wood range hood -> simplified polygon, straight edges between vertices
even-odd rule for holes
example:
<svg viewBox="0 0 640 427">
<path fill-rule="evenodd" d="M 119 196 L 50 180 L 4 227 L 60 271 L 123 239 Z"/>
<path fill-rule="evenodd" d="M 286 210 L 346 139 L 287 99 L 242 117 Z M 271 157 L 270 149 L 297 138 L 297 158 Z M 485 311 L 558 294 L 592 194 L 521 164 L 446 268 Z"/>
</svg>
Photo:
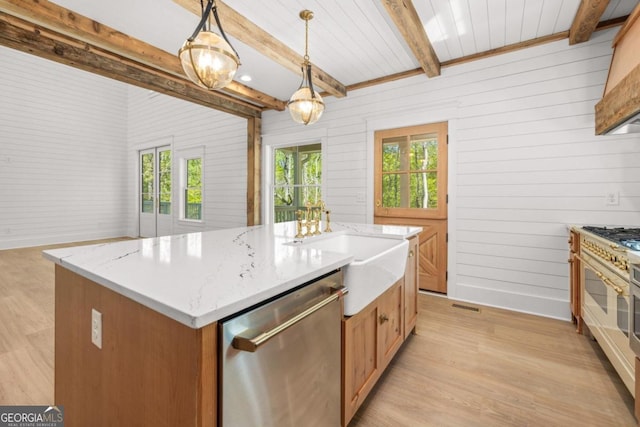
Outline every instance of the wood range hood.
<svg viewBox="0 0 640 427">
<path fill-rule="evenodd" d="M 614 52 L 602 100 L 595 107 L 595 113 L 596 135 L 615 134 L 640 133 L 640 3 L 633 11 L 613 41 Z"/>
</svg>

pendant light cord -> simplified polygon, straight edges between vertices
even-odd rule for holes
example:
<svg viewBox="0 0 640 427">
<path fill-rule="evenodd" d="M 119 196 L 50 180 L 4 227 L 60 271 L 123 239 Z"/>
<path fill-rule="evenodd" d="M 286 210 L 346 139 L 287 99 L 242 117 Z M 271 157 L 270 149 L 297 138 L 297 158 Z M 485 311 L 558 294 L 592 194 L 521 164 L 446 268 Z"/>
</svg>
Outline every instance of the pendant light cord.
<svg viewBox="0 0 640 427">
<path fill-rule="evenodd" d="M 305 73 L 308 82 L 311 93 L 311 96 L 314 100 L 316 96 L 312 81 L 311 64 L 309 60 L 308 50 L 309 28 L 309 20 L 308 16 L 305 20 L 305 48 L 304 63 L 304 67 L 306 68 L 303 72 L 303 80 Z"/>
<path fill-rule="evenodd" d="M 215 5 L 215 0 L 209 0 L 210 3 L 213 3 L 213 13 L 216 23 L 216 24 L 220 31 L 221 35 L 223 38 L 229 45 L 235 54 L 238 59 L 238 61 L 240 61 L 240 57 L 238 53 L 234 47 L 232 45 L 228 39 L 222 27 L 218 14 L 217 9 L 217 5 Z"/>
<path fill-rule="evenodd" d="M 201 4 L 202 16 L 200 21 L 192 35 L 188 40 L 188 41 L 192 42 L 196 38 L 198 34 L 202 29 L 206 29 L 206 25 L 207 21 L 210 17 L 212 11 L 218 28 L 223 38 L 229 45 L 238 59 L 239 62 L 240 56 L 228 39 L 222 27 L 218 14 L 217 9 L 217 5 L 215 4 L 215 0 L 208 0 L 205 8 L 203 4 L 203 0 L 201 0 Z M 210 24 L 209 29 L 210 31 Z"/>
<path fill-rule="evenodd" d="M 309 24 L 309 19 L 305 19 L 305 53 L 304 57 L 305 63 L 309 63 L 308 46 L 309 30 L 308 32 Z"/>
<path fill-rule="evenodd" d="M 193 33 L 191 37 L 187 40 L 191 42 L 196 38 L 196 37 L 201 30 L 205 25 L 213 6 L 213 0 L 209 0 L 206 7 L 202 13 L 202 16 L 200 21 Z M 201 2 L 201 8 L 202 6 L 202 0 Z"/>
</svg>

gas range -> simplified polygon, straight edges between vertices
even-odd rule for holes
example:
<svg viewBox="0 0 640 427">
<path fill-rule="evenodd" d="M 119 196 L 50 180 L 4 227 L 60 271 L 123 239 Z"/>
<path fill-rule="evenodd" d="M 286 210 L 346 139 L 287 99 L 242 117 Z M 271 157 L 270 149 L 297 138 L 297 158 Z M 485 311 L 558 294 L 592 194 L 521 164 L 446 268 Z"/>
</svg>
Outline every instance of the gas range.
<svg viewBox="0 0 640 427">
<path fill-rule="evenodd" d="M 640 228 L 614 228 L 600 227 L 584 226 L 583 229 L 606 239 L 612 241 L 628 248 L 634 251 L 640 251 Z"/>
<path fill-rule="evenodd" d="M 581 249 L 591 255 L 611 270 L 621 276 L 628 280 L 629 276 L 629 260 L 627 254 L 627 250 L 636 251 L 640 250 L 640 228 L 597 227 L 589 226 L 583 226 L 581 234 Z"/>
</svg>

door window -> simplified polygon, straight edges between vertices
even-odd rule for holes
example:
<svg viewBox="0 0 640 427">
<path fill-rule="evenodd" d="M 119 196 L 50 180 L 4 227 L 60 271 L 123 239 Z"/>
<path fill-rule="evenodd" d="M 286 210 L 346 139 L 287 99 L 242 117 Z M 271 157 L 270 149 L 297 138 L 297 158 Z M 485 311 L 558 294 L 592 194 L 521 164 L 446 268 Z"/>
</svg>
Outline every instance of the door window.
<svg viewBox="0 0 640 427">
<path fill-rule="evenodd" d="M 173 221 L 172 210 L 172 153 L 170 145 L 143 150 L 139 152 L 139 168 L 140 172 L 139 181 L 139 201 L 140 205 L 139 224 L 139 234 L 143 237 L 153 237 L 171 234 Z"/>
<path fill-rule="evenodd" d="M 158 174 L 159 196 L 159 214 L 164 215 L 171 215 L 172 189 L 171 167 L 172 161 L 171 150 L 167 149 L 159 151 L 159 170 Z"/>
<path fill-rule="evenodd" d="M 154 151 L 141 154 L 141 189 L 140 193 L 141 197 L 141 204 L 140 208 L 142 213 L 154 213 L 155 189 L 154 191 L 155 185 L 154 173 L 155 167 L 155 151 Z"/>
<path fill-rule="evenodd" d="M 447 126 L 445 122 L 408 128 L 380 131 L 376 132 L 375 166 L 376 170 L 375 178 L 376 216 L 408 217 L 413 218 L 446 218 L 446 164 L 447 160 L 446 139 Z"/>
</svg>

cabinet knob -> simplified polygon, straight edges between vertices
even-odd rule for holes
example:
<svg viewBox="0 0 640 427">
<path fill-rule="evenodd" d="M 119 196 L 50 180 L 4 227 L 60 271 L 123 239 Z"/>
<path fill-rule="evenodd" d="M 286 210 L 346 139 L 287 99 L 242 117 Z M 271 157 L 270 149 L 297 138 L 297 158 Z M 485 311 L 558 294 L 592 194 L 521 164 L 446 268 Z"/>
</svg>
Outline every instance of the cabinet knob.
<svg viewBox="0 0 640 427">
<path fill-rule="evenodd" d="M 415 251 L 411 250 L 409 252 L 409 257 L 413 257 L 414 256 L 414 252 Z"/>
<path fill-rule="evenodd" d="M 389 319 L 387 315 L 383 313 L 379 316 L 379 320 L 380 324 L 382 324 L 388 321 Z"/>
<path fill-rule="evenodd" d="M 376 200 L 376 207 L 380 207 L 381 206 L 381 202 L 380 200 Z"/>
</svg>

